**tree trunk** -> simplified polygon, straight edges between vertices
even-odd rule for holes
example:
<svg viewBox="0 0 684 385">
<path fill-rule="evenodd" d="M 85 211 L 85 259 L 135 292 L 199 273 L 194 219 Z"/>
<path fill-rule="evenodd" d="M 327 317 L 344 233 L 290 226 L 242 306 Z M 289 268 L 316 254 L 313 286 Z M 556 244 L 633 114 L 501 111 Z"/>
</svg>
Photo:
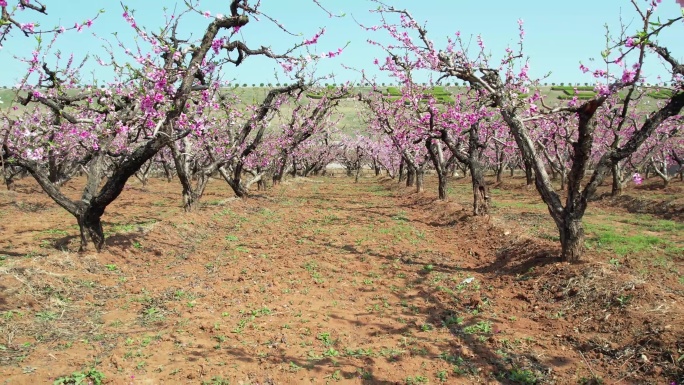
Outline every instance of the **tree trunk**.
<svg viewBox="0 0 684 385">
<path fill-rule="evenodd" d="M 579 261 L 583 254 L 585 249 L 584 245 L 585 235 L 581 219 L 573 219 L 565 217 L 558 225 L 562 250 L 561 253 L 561 259 L 568 262 L 575 263 Z"/>
<path fill-rule="evenodd" d="M 295 158 L 293 156 L 292 163 L 292 168 L 291 173 L 290 173 L 292 178 L 296 178 L 297 176 L 297 162 Z"/>
<path fill-rule="evenodd" d="M 145 164 L 141 167 L 139 171 L 135 173 L 135 177 L 141 182 L 143 190 L 144 189 L 146 189 L 149 179 L 149 174 L 151 170 L 153 164 L 152 159 Z"/>
<path fill-rule="evenodd" d="M 421 168 L 415 171 L 415 178 L 416 192 L 420 193 L 424 191 L 424 170 Z"/>
<path fill-rule="evenodd" d="M 480 127 L 479 122 L 471 125 L 469 136 L 469 141 L 468 164 L 470 169 L 473 194 L 473 214 L 476 216 L 483 216 L 488 214 L 490 203 L 490 198 L 485 176 L 485 167 L 481 160 L 482 156 L 482 151 L 486 148 L 485 144 L 480 141 L 479 134 Z"/>
<path fill-rule="evenodd" d="M 282 181 L 283 175 L 284 175 L 286 166 L 288 162 L 289 155 L 286 153 L 280 155 L 280 162 L 276 161 L 276 165 L 275 170 L 273 174 L 272 181 L 272 185 L 275 186 L 279 185 Z"/>
<path fill-rule="evenodd" d="M 613 197 L 621 196 L 623 193 L 622 170 L 620 166 L 616 163 L 611 169 L 612 176 L 612 180 L 611 195 Z"/>
<path fill-rule="evenodd" d="M 534 185 L 534 172 L 532 166 L 525 163 L 525 167 L 526 185 L 528 187 L 530 187 Z"/>
<path fill-rule="evenodd" d="M 561 191 L 563 191 L 566 189 L 567 181 L 567 170 L 564 169 L 559 172 L 561 181 L 560 188 Z"/>
<path fill-rule="evenodd" d="M 400 161 L 399 167 L 398 182 L 399 183 L 400 183 L 404 180 L 405 174 L 405 163 L 403 157 L 402 157 Z"/>
<path fill-rule="evenodd" d="M 436 143 L 431 137 L 426 140 L 426 146 L 436 172 L 438 179 L 438 198 L 441 200 L 447 200 L 447 183 L 448 165 L 445 165 L 443 152 L 440 145 Z"/>
<path fill-rule="evenodd" d="M 408 167 L 406 174 L 406 187 L 413 187 L 415 184 L 415 180 L 416 172 L 414 168 L 412 167 Z"/>
<path fill-rule="evenodd" d="M 448 198 L 447 178 L 444 174 L 438 173 L 438 198 L 441 200 L 447 200 Z"/>
<path fill-rule="evenodd" d="M 184 186 L 182 193 L 183 204 L 183 208 L 185 212 L 191 212 L 195 211 L 199 206 L 199 201 L 200 197 L 191 189 L 186 189 Z"/>
<path fill-rule="evenodd" d="M 192 175 L 189 162 L 188 155 L 181 152 L 176 141 L 169 144 L 176 169 L 177 174 L 182 187 L 182 192 L 183 208 L 185 212 L 190 212 L 194 211 L 198 208 L 201 195 L 196 192 L 192 184 Z M 186 146 L 185 152 L 189 151 L 189 142 L 186 138 L 182 138 Z"/>
<path fill-rule="evenodd" d="M 496 183 L 501 183 L 502 181 L 502 177 L 504 169 L 504 167 L 503 165 L 499 165 L 496 171 Z"/>
<path fill-rule="evenodd" d="M 483 216 L 489 213 L 490 202 L 490 197 L 486 181 L 484 177 L 484 170 L 480 162 L 475 159 L 471 159 L 470 166 L 473 196 L 473 214 L 476 216 Z"/>
<path fill-rule="evenodd" d="M 552 166 L 551 168 L 550 166 L 551 175 L 551 179 L 552 181 L 556 181 L 558 178 L 558 173 L 556 169 Z"/>
<path fill-rule="evenodd" d="M 104 245 L 105 239 L 101 221 L 101 217 L 102 213 L 99 213 L 91 208 L 86 208 L 86 211 L 81 214 L 76 216 L 77 222 L 79 226 L 81 241 L 79 252 L 83 252 L 87 250 L 87 246 L 90 241 L 92 241 L 97 251 L 101 251 Z"/>
<path fill-rule="evenodd" d="M 173 172 L 172 168 L 167 161 L 163 161 L 162 164 L 164 171 L 165 176 L 168 184 L 169 183 L 173 180 Z"/>
</svg>

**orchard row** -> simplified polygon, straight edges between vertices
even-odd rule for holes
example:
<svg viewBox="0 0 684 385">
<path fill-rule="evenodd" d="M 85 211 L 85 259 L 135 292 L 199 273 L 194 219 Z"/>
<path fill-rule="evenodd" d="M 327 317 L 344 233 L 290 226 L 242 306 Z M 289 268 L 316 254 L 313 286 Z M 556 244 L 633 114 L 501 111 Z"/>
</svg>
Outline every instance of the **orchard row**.
<svg viewBox="0 0 684 385">
<path fill-rule="evenodd" d="M 144 182 L 151 173 L 164 173 L 170 180 L 175 174 L 182 185 L 183 207 L 190 212 L 198 206 L 209 178 L 220 175 L 239 198 L 247 196 L 253 185 L 264 187 L 266 178 L 278 185 L 288 173 L 304 175 L 322 173 L 330 163 L 342 163 L 350 173 L 368 166 L 423 190 L 423 174 L 434 169 L 439 179 L 439 199 L 447 199 L 447 179 L 458 168 L 469 171 L 473 192 L 473 215 L 487 215 L 492 200 L 484 175 L 492 169 L 499 179 L 506 170 L 522 169 L 535 186 L 559 230 L 563 260 L 578 261 L 584 250 L 583 218 L 589 203 L 605 180 L 611 177 L 613 194 L 619 195 L 627 182 L 640 182 L 639 173 L 649 170 L 668 182 L 684 165 L 684 144 L 681 132 L 684 101 L 684 65 L 656 38 L 666 28 L 681 28 L 682 16 L 663 21 L 653 16 L 659 1 L 634 1 L 634 14 L 642 28 L 614 37 L 602 55 L 603 61 L 596 69 L 581 65 L 579 70 L 592 73 L 597 80 L 595 86 L 565 87 L 563 100 L 546 101 L 540 88 L 544 79 L 531 79 L 524 49 L 525 29 L 520 20 L 518 44 L 493 59 L 479 36 L 473 48 L 457 33 L 442 48 L 435 45 L 425 26 L 417 22 L 409 12 L 375 1 L 378 26 L 358 26 L 368 32 L 369 42 L 383 49 L 387 56 L 371 64 L 389 75 L 397 86 L 388 89 L 359 71 L 366 88 L 354 88 L 353 83 L 327 85 L 328 75 L 315 73 L 315 62 L 343 54 L 342 48 L 312 58 L 306 47 L 319 43 L 324 30 L 280 53 L 263 46 L 255 48 L 240 39 L 239 30 L 249 27 L 250 17 L 264 16 L 256 5 L 244 0 L 231 0 L 227 15 L 209 16 L 186 2 L 187 9 L 167 17 L 168 23 L 153 34 L 138 24 L 132 13 L 124 6 L 123 17 L 138 39 L 134 48 L 116 38 L 110 42 L 110 60 L 97 59 L 116 80 L 103 87 L 81 85 L 83 64 L 53 47 L 69 30 L 37 31 L 37 22 L 18 21 L 48 11 L 40 2 L 21 0 L 14 4 L 1 0 L 0 42 L 40 33 L 39 46 L 25 61 L 26 73 L 12 102 L 2 111 L 2 170 L 8 188 L 16 176 L 29 173 L 52 199 L 76 218 L 81 232 L 81 249 L 92 242 L 99 251 L 105 243 L 101 220 L 108 205 L 115 201 L 130 178 L 136 176 Z M 261 100 L 248 100 L 220 81 L 224 73 L 259 54 L 277 62 L 290 77 L 288 82 L 271 87 Z M 656 90 L 642 87 L 648 81 L 642 72 L 647 57 L 658 57 L 672 73 Z M 206 25 L 199 39 L 190 40 L 176 34 L 179 27 L 190 15 L 205 15 Z M 71 200 L 60 187 L 77 175 L 86 175 L 80 198 Z M 341 104 L 354 105 L 363 127 L 342 127 Z M 465 86 L 453 94 L 436 85 L 453 83 Z M 413 81 L 427 71 L 433 80 L 429 83 Z M 94 18 L 71 28 L 79 31 L 92 25 Z M 380 43 L 379 34 L 391 37 L 392 44 Z M 560 192 L 552 181 L 560 180 Z"/>
</svg>

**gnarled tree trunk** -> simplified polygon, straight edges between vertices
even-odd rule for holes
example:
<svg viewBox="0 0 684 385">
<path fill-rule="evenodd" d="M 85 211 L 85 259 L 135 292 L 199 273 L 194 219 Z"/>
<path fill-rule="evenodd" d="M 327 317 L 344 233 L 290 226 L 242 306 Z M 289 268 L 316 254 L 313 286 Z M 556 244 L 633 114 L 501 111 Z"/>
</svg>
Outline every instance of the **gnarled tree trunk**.
<svg viewBox="0 0 684 385">
<path fill-rule="evenodd" d="M 484 171 L 479 161 L 471 162 L 471 177 L 473 196 L 473 215 L 480 216 L 488 214 L 490 205 L 490 198 L 487 184 L 484 175 Z"/>
<path fill-rule="evenodd" d="M 562 221 L 556 224 L 559 230 L 561 245 L 561 256 L 563 260 L 570 262 L 578 262 L 584 253 L 585 249 L 585 235 L 581 218 L 574 218 L 569 214 L 564 216 Z"/>
<path fill-rule="evenodd" d="M 612 180 L 611 192 L 611 196 L 616 197 L 621 196 L 623 193 L 624 184 L 623 180 L 622 169 L 619 164 L 615 163 L 611 168 Z"/>
<path fill-rule="evenodd" d="M 406 173 L 406 187 L 413 187 L 415 184 L 416 171 L 415 168 L 409 166 Z"/>
<path fill-rule="evenodd" d="M 420 193 L 424 191 L 424 169 L 421 167 L 415 171 L 415 178 L 416 192 Z"/>
</svg>

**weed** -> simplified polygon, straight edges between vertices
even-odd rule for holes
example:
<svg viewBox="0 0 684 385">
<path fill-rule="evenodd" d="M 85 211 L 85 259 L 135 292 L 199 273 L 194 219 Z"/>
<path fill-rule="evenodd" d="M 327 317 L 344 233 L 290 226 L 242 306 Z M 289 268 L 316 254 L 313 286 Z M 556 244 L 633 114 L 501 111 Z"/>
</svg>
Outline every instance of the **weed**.
<svg viewBox="0 0 684 385">
<path fill-rule="evenodd" d="M 55 312 L 47 311 L 44 311 L 36 313 L 36 318 L 37 318 L 42 321 L 47 322 L 52 321 L 58 318 L 57 313 Z"/>
<path fill-rule="evenodd" d="M 527 385 L 531 385 L 535 384 L 539 381 L 531 370 L 527 369 L 513 368 L 515 369 L 510 370 L 507 376 L 507 378 L 515 383 Z"/>
<path fill-rule="evenodd" d="M 106 376 L 101 372 L 93 368 L 92 368 L 84 372 L 75 372 L 68 376 L 60 377 L 56 379 L 53 383 L 53 385 L 63 385 L 72 384 L 77 385 L 84 384 L 101 385 Z"/>
<path fill-rule="evenodd" d="M 619 306 L 620 307 L 624 308 L 625 307 L 631 302 L 632 296 L 633 295 L 620 295 L 615 298 L 615 299 Z"/>
<path fill-rule="evenodd" d="M 151 306 L 143 310 L 143 323 L 150 323 L 164 320 L 165 318 L 166 317 L 162 314 L 162 310 L 156 307 L 152 306 Z"/>
<path fill-rule="evenodd" d="M 337 341 L 332 339 L 330 333 L 326 332 L 324 333 L 320 333 L 317 337 L 317 339 L 323 342 L 324 346 L 329 347 L 329 346 L 333 346 L 336 342 Z"/>
<path fill-rule="evenodd" d="M 429 331 L 433 330 L 433 326 L 432 325 L 428 323 L 425 323 L 421 325 L 421 331 L 425 332 L 429 332 Z"/>
<path fill-rule="evenodd" d="M 359 377 L 364 380 L 371 381 L 369 380 L 373 380 L 373 374 L 370 372 L 364 369 L 358 368 L 357 371 L 358 374 L 359 372 Z"/>
<path fill-rule="evenodd" d="M 373 354 L 372 349 L 368 348 L 369 349 L 363 349 L 361 348 L 357 349 L 345 348 L 345 350 L 344 355 L 348 357 L 357 357 L 372 356 Z"/>
<path fill-rule="evenodd" d="M 201 382 L 202 385 L 230 385 L 230 381 L 226 379 L 224 379 L 220 376 L 215 376 L 210 379 L 210 380 Z"/>
<path fill-rule="evenodd" d="M 384 357 L 392 361 L 397 360 L 400 355 L 404 353 L 404 351 L 398 349 L 388 348 L 383 348 L 380 352 L 380 356 Z"/>
<path fill-rule="evenodd" d="M 464 320 L 464 318 L 459 316 L 454 315 L 450 315 L 445 318 L 442 322 L 443 327 L 449 328 L 453 325 L 459 325 L 463 324 Z"/>
<path fill-rule="evenodd" d="M 478 333 L 487 334 L 491 333 L 492 329 L 492 327 L 491 322 L 487 321 L 478 321 L 477 324 L 469 326 L 463 328 L 463 332 L 467 334 L 474 334 Z"/>
<path fill-rule="evenodd" d="M 114 264 L 108 264 L 104 266 L 108 269 L 107 270 L 111 271 L 115 271 L 119 268 Z"/>
<path fill-rule="evenodd" d="M 405 379 L 405 383 L 406 385 L 410 385 L 423 384 L 428 383 L 428 378 L 424 376 L 420 375 L 417 375 L 412 377 L 410 376 Z"/>
<path fill-rule="evenodd" d="M 340 352 L 334 349 L 335 348 L 330 347 L 330 348 L 323 352 L 323 356 L 326 357 L 335 357 L 339 356 Z"/>
</svg>

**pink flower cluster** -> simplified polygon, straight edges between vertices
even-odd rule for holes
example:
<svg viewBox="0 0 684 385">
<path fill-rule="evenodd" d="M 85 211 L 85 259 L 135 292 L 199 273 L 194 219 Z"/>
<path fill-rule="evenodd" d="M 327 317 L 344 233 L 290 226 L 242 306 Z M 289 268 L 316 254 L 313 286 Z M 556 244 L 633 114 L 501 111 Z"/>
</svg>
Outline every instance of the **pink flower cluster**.
<svg viewBox="0 0 684 385">
<path fill-rule="evenodd" d="M 642 176 L 638 173 L 634 173 L 632 177 L 633 182 L 638 185 L 642 184 L 643 180 Z"/>
<path fill-rule="evenodd" d="M 306 45 L 311 45 L 316 44 L 319 38 L 325 33 L 325 29 L 321 29 L 321 31 L 315 35 L 310 39 L 305 40 L 303 44 Z"/>
<path fill-rule="evenodd" d="M 324 53 L 320 55 L 323 58 L 332 58 L 336 56 L 339 56 L 343 51 L 343 49 L 339 47 L 337 51 L 331 51 L 327 53 Z"/>
</svg>

